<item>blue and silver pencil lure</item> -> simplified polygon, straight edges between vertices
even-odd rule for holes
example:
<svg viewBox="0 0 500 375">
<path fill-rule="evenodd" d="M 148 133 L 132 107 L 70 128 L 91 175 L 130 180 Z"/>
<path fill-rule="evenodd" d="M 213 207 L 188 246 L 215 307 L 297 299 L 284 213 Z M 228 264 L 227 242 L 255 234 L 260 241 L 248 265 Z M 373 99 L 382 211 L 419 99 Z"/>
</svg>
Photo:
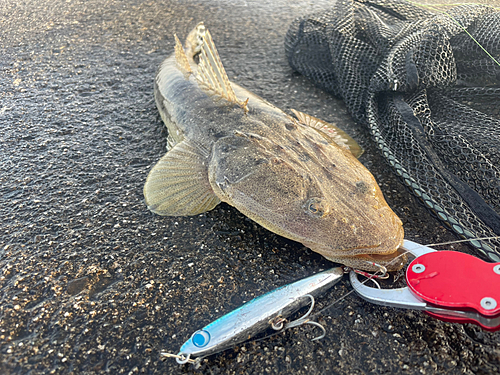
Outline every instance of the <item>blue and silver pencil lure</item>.
<svg viewBox="0 0 500 375">
<path fill-rule="evenodd" d="M 278 288 L 252 300 L 197 331 L 182 346 L 178 354 L 161 353 L 164 357 L 175 357 L 179 364 L 192 363 L 198 363 L 202 358 L 222 351 L 245 341 L 270 327 L 276 330 L 286 329 L 304 324 L 311 324 L 319 327 L 323 330 L 323 334 L 313 340 L 324 337 L 324 328 L 318 323 L 307 319 L 314 306 L 314 297 L 321 294 L 334 285 L 342 278 L 343 272 L 342 267 L 336 267 Z M 309 302 L 311 300 L 311 306 L 308 312 L 299 319 L 285 324 L 286 318 Z M 195 356 L 197 360 L 190 359 Z"/>
</svg>

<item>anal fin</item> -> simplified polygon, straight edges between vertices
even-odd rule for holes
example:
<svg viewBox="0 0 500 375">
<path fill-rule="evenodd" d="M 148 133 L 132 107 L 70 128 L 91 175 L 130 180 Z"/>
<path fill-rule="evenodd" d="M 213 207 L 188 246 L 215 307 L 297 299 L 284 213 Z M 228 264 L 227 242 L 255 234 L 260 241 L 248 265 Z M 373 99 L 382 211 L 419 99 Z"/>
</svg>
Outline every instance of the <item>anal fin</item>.
<svg viewBox="0 0 500 375">
<path fill-rule="evenodd" d="M 199 214 L 213 209 L 220 201 L 211 188 L 208 177 L 207 155 L 197 145 L 185 140 L 176 145 L 162 157 L 149 173 L 144 188 L 144 195 L 147 206 L 153 212 L 165 216 L 189 216 Z"/>
<path fill-rule="evenodd" d="M 358 143 L 344 131 L 334 125 L 312 116 L 296 110 L 292 109 L 292 111 L 300 122 L 317 130 L 328 140 L 348 150 L 358 159 L 364 151 Z"/>
</svg>

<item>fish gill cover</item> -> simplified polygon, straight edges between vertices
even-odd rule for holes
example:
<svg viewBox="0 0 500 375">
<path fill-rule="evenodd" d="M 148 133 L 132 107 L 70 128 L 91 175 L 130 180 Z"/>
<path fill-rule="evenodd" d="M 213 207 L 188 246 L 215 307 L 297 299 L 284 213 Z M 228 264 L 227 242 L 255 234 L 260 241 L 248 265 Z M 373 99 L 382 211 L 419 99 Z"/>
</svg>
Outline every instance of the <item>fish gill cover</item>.
<svg viewBox="0 0 500 375">
<path fill-rule="evenodd" d="M 322 88 L 343 99 L 355 120 L 367 126 L 385 158 L 408 187 L 427 207 L 453 230 L 464 238 L 491 237 L 500 236 L 500 65 L 500 13 L 494 8 L 482 5 L 462 5 L 445 12 L 434 12 L 407 1 L 363 1 L 339 0 L 330 10 L 296 19 L 290 27 L 285 39 L 285 49 L 290 65 Z M 500 262 L 500 242 L 498 238 L 471 241 L 483 257 L 492 261 Z"/>
</svg>

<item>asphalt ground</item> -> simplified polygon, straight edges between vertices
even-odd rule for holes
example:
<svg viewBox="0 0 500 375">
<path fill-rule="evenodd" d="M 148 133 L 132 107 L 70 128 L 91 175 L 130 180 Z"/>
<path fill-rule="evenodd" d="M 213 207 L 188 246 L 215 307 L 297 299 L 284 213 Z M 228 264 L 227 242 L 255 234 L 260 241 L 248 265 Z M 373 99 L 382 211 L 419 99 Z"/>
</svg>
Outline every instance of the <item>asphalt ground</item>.
<svg viewBox="0 0 500 375">
<path fill-rule="evenodd" d="M 302 246 L 265 230 L 228 205 L 221 204 L 212 211 L 192 217 L 159 217 L 147 211 L 141 191 L 149 170 L 165 152 L 166 134 L 153 100 L 153 81 L 157 67 L 173 50 L 175 32 L 182 40 L 200 20 L 210 29 L 230 79 L 289 112 L 292 107 L 341 126 L 366 149 L 361 160 L 375 176 L 390 206 L 403 220 L 407 238 L 422 243 L 438 243 L 456 239 L 410 195 L 381 158 L 366 129 L 352 122 L 342 103 L 314 87 L 309 81 L 291 70 L 284 57 L 283 38 L 290 23 L 296 16 L 328 8 L 328 1 L 216 1 L 113 1 L 80 0 L 28 1 L 0 1 L 0 158 L 0 370 L 2 374 L 120 373 L 303 374 L 435 374 L 500 374 L 500 334 L 488 333 L 475 326 L 444 323 L 420 313 L 372 305 L 350 293 L 318 319 L 326 328 L 326 338 L 312 343 L 315 332 L 301 326 L 255 342 L 249 342 L 203 360 L 199 369 L 160 357 L 161 350 L 175 353 L 193 332 L 258 295 L 334 265 Z M 352 289 L 346 277 L 319 300 L 317 311 L 349 293 Z M 467 246 L 453 245 L 440 247 L 472 252 Z"/>
</svg>

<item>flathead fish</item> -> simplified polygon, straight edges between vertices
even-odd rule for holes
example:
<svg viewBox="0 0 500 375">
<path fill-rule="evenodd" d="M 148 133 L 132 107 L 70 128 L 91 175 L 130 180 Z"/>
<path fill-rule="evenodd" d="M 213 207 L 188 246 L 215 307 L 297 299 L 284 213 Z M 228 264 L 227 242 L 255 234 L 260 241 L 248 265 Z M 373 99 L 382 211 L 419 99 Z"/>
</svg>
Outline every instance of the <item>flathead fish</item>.
<svg viewBox="0 0 500 375">
<path fill-rule="evenodd" d="M 144 187 L 144 196 L 149 209 L 160 215 L 178 216 L 195 215 L 212 209 L 221 201 L 228 203 L 265 228 L 282 236 L 299 242 L 330 260 L 360 269 L 379 270 L 373 263 L 388 265 L 389 270 L 401 268 L 402 260 L 393 261 L 403 241 L 404 233 L 401 221 L 387 204 L 374 178 L 353 154 L 359 155 L 362 151 L 353 139 L 334 126 L 307 114 L 295 111 L 296 119 L 256 95 L 229 81 L 210 34 L 201 22 L 188 36 L 184 48 L 176 36 L 175 53 L 162 63 L 156 75 L 154 92 L 157 106 L 162 118 L 168 129 L 168 151 L 151 170 Z"/>
</svg>

